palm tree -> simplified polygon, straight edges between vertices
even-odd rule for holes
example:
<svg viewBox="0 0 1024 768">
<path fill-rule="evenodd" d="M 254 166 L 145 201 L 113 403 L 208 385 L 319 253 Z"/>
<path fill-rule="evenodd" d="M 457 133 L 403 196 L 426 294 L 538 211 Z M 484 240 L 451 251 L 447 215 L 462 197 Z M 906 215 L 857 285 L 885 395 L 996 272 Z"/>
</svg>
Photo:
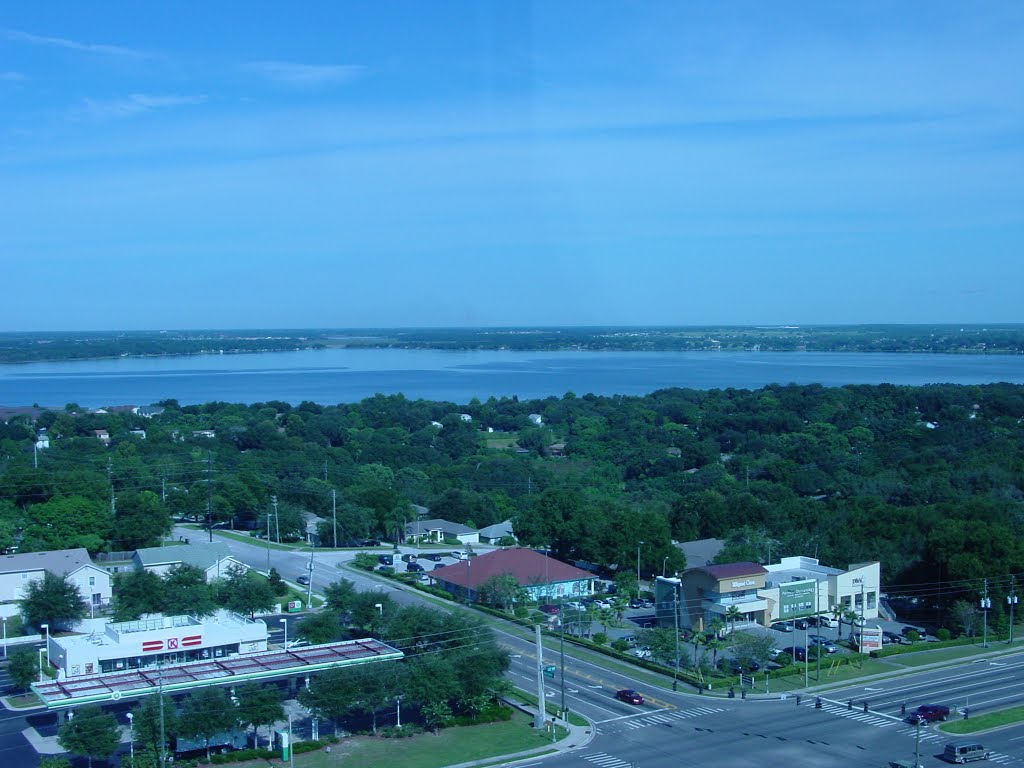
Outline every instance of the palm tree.
<svg viewBox="0 0 1024 768">
<path fill-rule="evenodd" d="M 717 655 L 718 651 L 724 649 L 727 645 L 725 640 L 717 636 L 717 635 L 708 638 L 705 642 L 706 646 L 712 650 L 713 655 L 712 666 L 717 666 Z"/>
<path fill-rule="evenodd" d="M 850 639 L 852 640 L 854 632 L 855 623 L 858 618 L 858 614 L 852 608 L 844 608 L 844 619 L 850 624 Z"/>
<path fill-rule="evenodd" d="M 730 627 L 730 634 L 735 631 L 735 624 L 742 615 L 742 611 L 735 605 L 730 605 L 725 615 Z"/>
<path fill-rule="evenodd" d="M 830 611 L 833 617 L 838 623 L 838 627 L 837 638 L 841 638 L 842 634 L 842 627 L 845 616 L 845 610 L 842 605 L 836 604 L 831 607 Z"/>
</svg>

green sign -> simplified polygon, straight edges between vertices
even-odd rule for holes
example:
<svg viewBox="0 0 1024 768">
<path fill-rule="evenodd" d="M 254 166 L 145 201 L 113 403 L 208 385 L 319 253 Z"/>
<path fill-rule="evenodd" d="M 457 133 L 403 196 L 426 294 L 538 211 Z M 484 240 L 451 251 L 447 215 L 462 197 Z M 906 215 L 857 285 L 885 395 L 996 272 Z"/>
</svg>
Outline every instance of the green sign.
<svg viewBox="0 0 1024 768">
<path fill-rule="evenodd" d="M 287 605 L 287 612 L 290 613 L 298 612 L 302 611 L 303 606 L 303 602 L 300 600 L 296 600 L 292 601 L 289 601 Z"/>
<path fill-rule="evenodd" d="M 780 585 L 779 612 L 779 618 L 786 619 L 811 614 L 815 609 L 815 593 L 818 583 L 814 581 L 806 581 Z"/>
<path fill-rule="evenodd" d="M 556 669 L 556 665 L 546 665 L 543 669 L 543 673 L 545 677 L 551 678 L 555 678 Z"/>
</svg>

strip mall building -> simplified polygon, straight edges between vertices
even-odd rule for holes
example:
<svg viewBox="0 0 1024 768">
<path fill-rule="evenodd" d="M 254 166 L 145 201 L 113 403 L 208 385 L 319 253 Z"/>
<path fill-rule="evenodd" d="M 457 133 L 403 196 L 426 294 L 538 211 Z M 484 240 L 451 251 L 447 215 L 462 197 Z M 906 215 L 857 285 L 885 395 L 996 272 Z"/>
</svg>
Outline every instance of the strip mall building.
<svg viewBox="0 0 1024 768">
<path fill-rule="evenodd" d="M 749 562 L 710 565 L 687 570 L 675 577 L 658 577 L 655 584 L 656 614 L 660 626 L 672 626 L 677 620 L 679 627 L 703 630 L 716 619 L 739 626 L 754 624 L 766 625 L 779 620 L 790 620 L 810 615 L 831 613 L 836 606 L 851 610 L 865 619 L 876 619 L 879 613 L 880 565 L 877 561 L 850 565 L 846 571 L 821 565 L 817 559 L 798 556 L 783 558 L 777 563 L 765 566 Z M 678 610 L 678 617 L 673 616 L 673 609 Z"/>
</svg>

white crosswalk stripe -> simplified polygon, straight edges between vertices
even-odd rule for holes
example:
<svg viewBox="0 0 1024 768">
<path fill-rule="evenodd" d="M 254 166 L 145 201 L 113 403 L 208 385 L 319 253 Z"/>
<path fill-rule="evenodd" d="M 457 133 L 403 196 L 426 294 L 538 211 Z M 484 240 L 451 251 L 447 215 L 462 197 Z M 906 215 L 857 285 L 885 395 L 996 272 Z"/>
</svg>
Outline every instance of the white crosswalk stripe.
<svg viewBox="0 0 1024 768">
<path fill-rule="evenodd" d="M 603 768 L 630 768 L 630 763 L 614 756 L 601 752 L 582 756 L 582 758 Z"/>
<path fill-rule="evenodd" d="M 724 711 L 720 708 L 704 707 L 682 710 L 663 711 L 633 720 L 625 721 L 621 724 L 626 728 L 633 730 L 656 725 L 670 725 L 675 721 L 720 713 Z"/>
</svg>

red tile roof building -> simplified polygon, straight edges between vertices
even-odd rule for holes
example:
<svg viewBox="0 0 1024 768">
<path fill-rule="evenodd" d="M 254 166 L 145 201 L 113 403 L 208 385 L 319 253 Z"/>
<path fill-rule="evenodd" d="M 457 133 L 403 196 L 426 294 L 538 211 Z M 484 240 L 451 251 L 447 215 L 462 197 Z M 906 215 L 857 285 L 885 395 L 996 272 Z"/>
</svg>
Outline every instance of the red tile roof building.
<svg viewBox="0 0 1024 768">
<path fill-rule="evenodd" d="M 592 594 L 595 577 L 593 574 L 562 562 L 550 556 L 529 549 L 514 548 L 497 550 L 461 561 L 453 565 L 432 571 L 429 575 L 445 590 L 473 601 L 480 586 L 493 577 L 508 574 L 512 575 L 520 586 L 524 588 L 532 599 L 554 599 Z"/>
</svg>

